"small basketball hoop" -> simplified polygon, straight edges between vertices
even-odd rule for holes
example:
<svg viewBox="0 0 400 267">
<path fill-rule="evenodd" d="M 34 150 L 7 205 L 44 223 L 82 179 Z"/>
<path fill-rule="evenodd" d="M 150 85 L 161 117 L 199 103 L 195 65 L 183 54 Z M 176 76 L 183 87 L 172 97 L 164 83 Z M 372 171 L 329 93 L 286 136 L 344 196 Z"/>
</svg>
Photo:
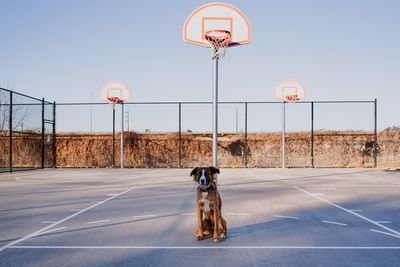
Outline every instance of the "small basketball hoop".
<svg viewBox="0 0 400 267">
<path fill-rule="evenodd" d="M 298 96 L 296 95 L 286 95 L 285 97 L 287 102 L 293 103 L 298 100 L 299 100 Z"/>
<path fill-rule="evenodd" d="M 305 98 L 306 94 L 304 87 L 299 83 L 297 81 L 291 80 L 286 80 L 281 82 L 275 87 L 273 95 L 274 97 L 275 98 L 282 101 L 287 102 L 293 103 L 297 101 Z"/>
<path fill-rule="evenodd" d="M 210 43 L 213 49 L 213 58 L 221 58 L 225 56 L 226 50 L 228 48 L 229 42 L 231 39 L 231 34 L 229 31 L 225 30 L 209 30 L 211 31 L 207 31 L 204 35 L 205 39 Z M 222 48 L 221 50 L 219 49 Z"/>
<path fill-rule="evenodd" d="M 119 82 L 109 82 L 101 88 L 99 98 L 100 96 L 100 100 L 111 103 L 115 104 L 116 103 L 121 103 L 130 99 L 130 93 L 127 86 Z"/>
<path fill-rule="evenodd" d="M 107 97 L 108 102 L 115 104 L 116 103 L 121 103 L 125 101 L 117 97 Z"/>
</svg>

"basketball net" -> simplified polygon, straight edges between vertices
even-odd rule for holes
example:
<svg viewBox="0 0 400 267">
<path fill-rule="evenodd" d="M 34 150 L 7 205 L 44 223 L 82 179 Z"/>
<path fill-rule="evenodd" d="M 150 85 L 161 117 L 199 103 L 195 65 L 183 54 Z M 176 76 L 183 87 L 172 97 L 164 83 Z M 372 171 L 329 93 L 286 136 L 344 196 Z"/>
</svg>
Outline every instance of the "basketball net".
<svg viewBox="0 0 400 267">
<path fill-rule="evenodd" d="M 119 103 L 123 103 L 124 101 L 117 97 L 107 97 L 107 101 L 111 104 L 112 104 L 114 110 L 115 108 L 115 104 Z"/>
<path fill-rule="evenodd" d="M 290 103 L 295 103 L 297 99 L 298 101 L 299 99 L 297 95 L 288 95 L 286 96 L 285 97 L 286 101 Z"/>
<path fill-rule="evenodd" d="M 120 103 L 124 101 L 117 97 L 107 97 L 107 99 L 110 103 L 114 104 L 116 103 Z"/>
<path fill-rule="evenodd" d="M 207 31 L 204 36 L 206 40 L 210 43 L 213 49 L 212 59 L 216 59 L 222 58 L 225 56 L 229 43 L 231 39 L 231 34 L 229 31 L 223 30 L 210 30 L 212 31 Z"/>
</svg>

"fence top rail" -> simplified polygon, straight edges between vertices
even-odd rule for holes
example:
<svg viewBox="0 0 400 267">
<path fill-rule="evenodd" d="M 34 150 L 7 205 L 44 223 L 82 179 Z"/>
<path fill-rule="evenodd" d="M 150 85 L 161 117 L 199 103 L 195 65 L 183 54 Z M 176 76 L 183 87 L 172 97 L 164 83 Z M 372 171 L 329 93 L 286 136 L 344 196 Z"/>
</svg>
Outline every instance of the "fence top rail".
<svg viewBox="0 0 400 267">
<path fill-rule="evenodd" d="M 14 91 L 0 87 L 0 91 L 1 90 L 9 92 L 12 92 L 14 94 L 28 98 L 33 100 L 42 102 L 42 99 L 37 98 L 24 94 Z M 45 100 L 44 101 L 45 103 L 50 104 L 52 103 Z"/>
<path fill-rule="evenodd" d="M 124 102 L 124 105 L 176 105 L 183 104 L 181 105 L 190 104 L 212 104 L 212 102 L 210 101 L 158 101 L 154 102 Z M 335 103 L 339 104 L 343 103 L 375 103 L 375 100 L 329 100 L 325 101 L 302 101 L 296 102 L 296 104 L 325 103 L 329 104 L 330 103 Z M 276 104 L 281 104 L 281 101 L 219 101 L 218 104 Z M 62 103 L 58 102 L 57 105 L 110 105 L 110 103 L 96 102 L 92 102 L 94 103 L 88 102 Z"/>
<path fill-rule="evenodd" d="M 42 106 L 42 105 L 41 101 L 40 103 L 13 103 L 12 105 L 15 106 Z M 46 106 L 52 106 L 55 104 L 45 101 L 44 104 Z M 6 104 L 0 104 L 0 105 L 9 106 L 10 104 L 8 103 L 4 103 Z"/>
</svg>

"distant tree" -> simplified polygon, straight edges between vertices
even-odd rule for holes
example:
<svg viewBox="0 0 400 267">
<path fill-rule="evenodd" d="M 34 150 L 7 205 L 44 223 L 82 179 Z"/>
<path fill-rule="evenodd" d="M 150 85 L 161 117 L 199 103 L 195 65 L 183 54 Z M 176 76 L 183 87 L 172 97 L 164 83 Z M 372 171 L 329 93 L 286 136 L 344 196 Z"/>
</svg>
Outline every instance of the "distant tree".
<svg viewBox="0 0 400 267">
<path fill-rule="evenodd" d="M 0 88 L 0 131 L 8 131 L 9 129 L 9 124 L 10 96 L 8 91 L 2 90 Z M 13 114 L 12 112 L 13 119 L 12 126 L 14 131 L 18 129 L 21 129 L 21 127 L 24 123 L 24 122 L 28 117 L 29 111 L 27 106 L 22 105 L 18 105 L 17 100 L 17 99 L 13 97 L 13 104 L 14 104 L 12 108 Z"/>
<path fill-rule="evenodd" d="M 0 131 L 4 131 L 8 129 L 9 117 L 9 106 L 7 105 L 8 103 L 8 98 L 6 94 L 4 93 L 7 92 L 0 89 Z"/>
</svg>

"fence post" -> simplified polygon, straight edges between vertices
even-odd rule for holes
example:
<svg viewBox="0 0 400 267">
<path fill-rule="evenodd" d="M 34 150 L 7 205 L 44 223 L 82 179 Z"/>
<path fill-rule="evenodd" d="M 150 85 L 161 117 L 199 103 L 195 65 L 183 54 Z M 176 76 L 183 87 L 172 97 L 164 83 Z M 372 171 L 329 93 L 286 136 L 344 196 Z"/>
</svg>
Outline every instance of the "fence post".
<svg viewBox="0 0 400 267">
<path fill-rule="evenodd" d="M 377 100 L 375 97 L 374 104 L 374 168 L 378 167 L 377 166 Z"/>
<path fill-rule="evenodd" d="M 122 116 L 121 121 L 122 119 L 121 126 L 121 141 L 120 158 L 121 164 L 120 168 L 123 169 L 124 167 L 124 102 L 121 102 L 121 110 Z"/>
<path fill-rule="evenodd" d="M 312 100 L 311 105 L 311 165 L 313 169 L 314 167 L 314 103 Z"/>
<path fill-rule="evenodd" d="M 179 158 L 178 167 L 181 168 L 182 168 L 182 153 L 181 149 L 182 149 L 181 143 L 182 145 L 181 127 L 181 102 L 179 102 L 179 142 L 178 140 L 179 144 L 178 143 L 179 151 Z"/>
<path fill-rule="evenodd" d="M 12 129 L 13 125 L 12 124 L 12 116 L 13 98 L 13 94 L 11 90 L 10 92 L 9 110 L 9 168 L 10 174 L 12 171 Z"/>
<path fill-rule="evenodd" d="M 44 113 L 45 115 L 44 108 L 44 98 L 42 98 L 42 125 L 41 142 L 41 166 L 42 170 L 44 167 L 44 163 L 45 147 L 45 124 Z"/>
<path fill-rule="evenodd" d="M 286 161 L 286 156 L 285 152 L 286 144 L 286 139 L 285 116 L 285 106 L 286 102 L 284 101 L 282 101 L 282 169 L 285 169 Z"/>
<path fill-rule="evenodd" d="M 245 102 L 245 137 L 244 154 L 244 164 L 246 169 L 247 167 L 247 149 L 248 151 L 247 146 L 248 146 L 247 141 L 247 108 L 248 104 L 249 103 Z"/>
<path fill-rule="evenodd" d="M 52 150 L 53 158 L 52 167 L 55 168 L 56 168 L 56 103 L 54 100 L 53 107 L 53 131 L 52 133 L 53 137 Z"/>
</svg>

